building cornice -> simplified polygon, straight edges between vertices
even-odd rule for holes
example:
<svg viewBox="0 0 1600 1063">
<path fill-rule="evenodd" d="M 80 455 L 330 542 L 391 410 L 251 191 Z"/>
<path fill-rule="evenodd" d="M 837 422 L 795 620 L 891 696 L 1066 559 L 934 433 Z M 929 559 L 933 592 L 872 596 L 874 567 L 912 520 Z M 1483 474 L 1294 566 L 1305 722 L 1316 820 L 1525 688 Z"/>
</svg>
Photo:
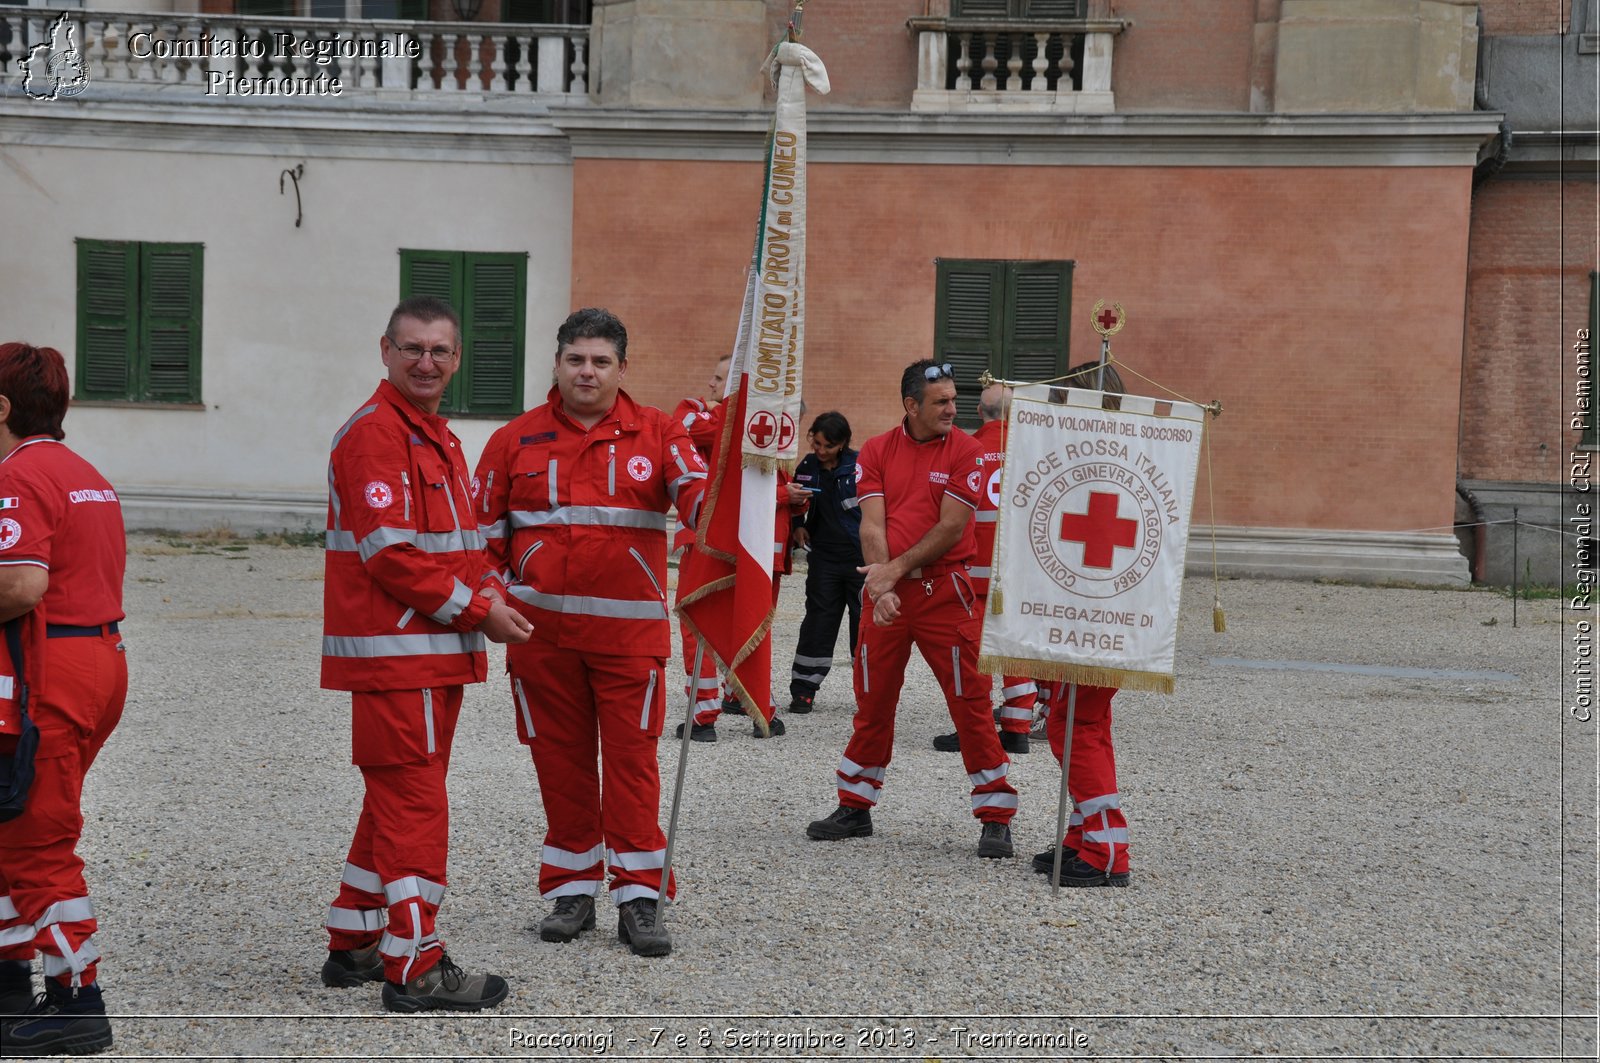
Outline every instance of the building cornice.
<svg viewBox="0 0 1600 1063">
<path fill-rule="evenodd" d="M 0 97 L 0 141 L 9 146 L 45 146 L 208 154 L 277 156 L 307 153 L 326 158 L 467 162 L 570 164 L 568 140 L 545 116 L 544 109 L 472 95 L 425 102 L 384 100 L 371 93 L 359 100 L 248 101 L 195 99 L 193 86 L 182 86 L 186 94 L 140 92 L 68 101 L 33 101 L 14 96 Z"/>
<path fill-rule="evenodd" d="M 1479 147 L 1497 133 L 1502 116 L 1497 113 L 1390 115 L 1123 114 L 1079 116 L 813 112 L 808 118 L 808 158 L 819 163 L 1112 166 L 1474 166 Z M 760 112 L 646 111 L 556 107 L 551 107 L 548 119 L 570 139 L 573 158 L 750 161 L 759 157 L 770 117 Z"/>
</svg>

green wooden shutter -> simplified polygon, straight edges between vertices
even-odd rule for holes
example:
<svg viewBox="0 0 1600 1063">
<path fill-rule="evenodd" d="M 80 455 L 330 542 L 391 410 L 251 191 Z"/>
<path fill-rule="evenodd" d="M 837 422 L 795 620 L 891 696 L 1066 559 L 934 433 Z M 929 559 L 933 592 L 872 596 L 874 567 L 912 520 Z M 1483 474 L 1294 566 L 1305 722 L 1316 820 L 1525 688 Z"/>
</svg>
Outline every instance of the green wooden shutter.
<svg viewBox="0 0 1600 1063">
<path fill-rule="evenodd" d="M 997 374 L 1007 379 L 1022 381 L 1040 381 L 1063 375 L 1069 366 L 1071 261 L 1019 261 L 1006 264 L 1007 283 L 1006 288 L 1004 356 Z"/>
<path fill-rule="evenodd" d="M 996 261 L 942 260 L 937 261 L 935 361 L 950 363 L 956 372 L 958 423 L 965 428 L 977 426 L 977 402 L 981 387 L 978 380 L 984 370 L 999 371 L 1004 307 L 1005 263 Z"/>
<path fill-rule="evenodd" d="M 77 243 L 77 279 L 78 307 L 76 397 L 91 400 L 125 400 L 133 397 L 132 371 L 135 364 L 138 339 L 138 244 L 128 242 L 79 239 Z"/>
<path fill-rule="evenodd" d="M 527 253 L 474 253 L 465 255 L 464 329 L 463 360 L 459 377 L 463 379 L 457 412 L 513 414 L 522 412 L 523 380 L 523 354 Z"/>
<path fill-rule="evenodd" d="M 430 296 L 445 300 L 463 319 L 463 335 L 465 330 L 463 291 L 463 254 L 459 252 L 401 249 L 401 300 L 415 296 Z M 441 399 L 440 413 L 458 412 L 464 383 L 460 366 Z"/>
<path fill-rule="evenodd" d="M 140 244 L 140 349 L 142 353 L 138 397 L 152 401 L 194 403 L 201 402 L 200 368 L 203 244 Z"/>
</svg>

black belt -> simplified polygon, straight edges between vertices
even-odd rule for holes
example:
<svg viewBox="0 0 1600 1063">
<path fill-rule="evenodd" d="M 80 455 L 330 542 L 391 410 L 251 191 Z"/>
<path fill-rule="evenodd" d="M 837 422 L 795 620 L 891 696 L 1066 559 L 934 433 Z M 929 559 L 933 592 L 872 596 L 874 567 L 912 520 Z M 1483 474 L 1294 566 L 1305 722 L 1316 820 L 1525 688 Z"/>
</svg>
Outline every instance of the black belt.
<svg viewBox="0 0 1600 1063">
<path fill-rule="evenodd" d="M 50 638 L 73 637 L 96 637 L 105 634 L 117 634 L 119 630 L 118 622 L 114 621 L 107 624 L 101 625 L 82 626 L 47 623 L 46 628 L 46 636 Z"/>
</svg>

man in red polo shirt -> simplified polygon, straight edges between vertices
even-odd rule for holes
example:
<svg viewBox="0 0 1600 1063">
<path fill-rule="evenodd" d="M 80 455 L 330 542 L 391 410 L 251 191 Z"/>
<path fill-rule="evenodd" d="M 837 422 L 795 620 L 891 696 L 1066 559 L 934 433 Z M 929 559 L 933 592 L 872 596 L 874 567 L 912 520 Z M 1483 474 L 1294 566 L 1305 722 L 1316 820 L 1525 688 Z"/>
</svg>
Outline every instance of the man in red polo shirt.
<svg viewBox="0 0 1600 1063">
<path fill-rule="evenodd" d="M 994 730 L 990 709 L 991 678 L 977 670 L 982 599 L 974 591 L 967 571 L 977 552 L 972 520 L 985 484 L 982 446 L 955 425 L 957 390 L 950 365 L 923 360 L 906 367 L 900 384 L 905 417 L 902 425 L 865 443 L 858 458 L 857 495 L 862 515 L 861 538 L 865 567 L 864 606 L 870 607 L 873 623 L 863 625 L 853 667 L 857 705 L 852 734 L 837 772 L 838 809 L 807 827 L 807 836 L 823 841 L 871 835 L 870 809 L 876 804 L 891 756 L 896 707 L 912 645 L 916 645 L 943 689 L 972 787 L 972 814 L 982 822 L 978 852 L 983 857 L 1011 857 L 1013 846 L 1009 824 L 1018 806 L 1017 792 L 1008 782 L 1009 761 Z"/>
<path fill-rule="evenodd" d="M 97 975 L 96 922 L 76 847 L 82 830 L 80 802 L 85 775 L 122 714 L 127 687 L 126 662 L 119 634 L 126 550 L 120 503 L 110 484 L 88 463 L 61 443 L 69 384 L 62 356 L 57 350 L 12 342 L 0 346 L 0 621 L 21 624 L 24 662 L 20 669 L 7 651 L 0 681 L 0 758 L 10 761 L 18 745 L 19 693 L 27 682 L 29 716 L 39 731 L 33 783 L 21 814 L 0 824 L 0 1014 L 27 1013 L 15 1021 L 0 1020 L 0 1048 L 5 1056 L 95 1052 L 113 1045 Z M 40 953 L 45 992 L 33 999 L 30 960 Z"/>
</svg>

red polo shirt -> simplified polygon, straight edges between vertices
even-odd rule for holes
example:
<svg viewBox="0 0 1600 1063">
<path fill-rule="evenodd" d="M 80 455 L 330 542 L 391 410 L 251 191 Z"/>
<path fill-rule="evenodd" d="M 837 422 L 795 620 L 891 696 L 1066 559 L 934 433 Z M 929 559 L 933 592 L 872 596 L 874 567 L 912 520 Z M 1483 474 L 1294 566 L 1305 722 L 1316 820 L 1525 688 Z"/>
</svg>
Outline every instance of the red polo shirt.
<svg viewBox="0 0 1600 1063">
<path fill-rule="evenodd" d="M 938 521 L 943 499 L 948 495 L 976 511 L 984 486 L 984 447 L 961 429 L 953 428 L 947 435 L 922 442 L 914 441 L 903 424 L 865 443 L 857 459 L 857 498 L 884 498 L 889 556 L 895 559 L 916 545 Z M 977 554 L 973 524 L 969 520 L 956 544 L 934 564 L 971 562 Z"/>
<path fill-rule="evenodd" d="M 111 485 L 86 461 L 63 444 L 45 435 L 26 438 L 0 463 L 0 565 L 36 565 L 49 571 L 49 584 L 42 603 L 49 624 L 91 626 L 123 619 L 122 589 L 126 560 L 126 547 L 120 503 Z"/>
</svg>

